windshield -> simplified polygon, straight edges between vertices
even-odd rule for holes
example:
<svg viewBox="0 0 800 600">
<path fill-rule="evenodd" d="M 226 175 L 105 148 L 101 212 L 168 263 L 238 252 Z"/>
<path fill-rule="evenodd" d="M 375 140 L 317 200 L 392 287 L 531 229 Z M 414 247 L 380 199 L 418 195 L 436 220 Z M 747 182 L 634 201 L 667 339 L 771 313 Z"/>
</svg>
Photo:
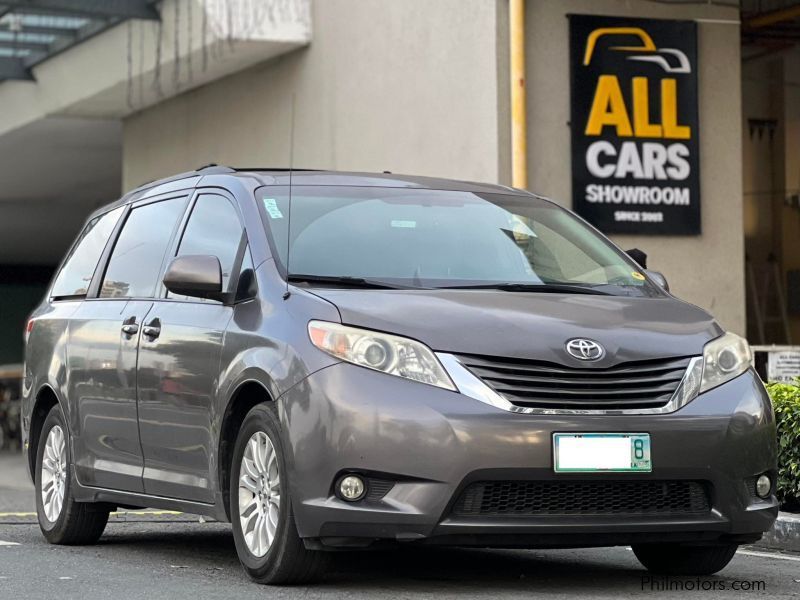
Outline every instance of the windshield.
<svg viewBox="0 0 800 600">
<path fill-rule="evenodd" d="M 347 279 L 413 288 L 482 287 L 508 289 L 537 286 L 593 288 L 608 293 L 631 295 L 660 295 L 635 264 L 584 223 L 555 204 L 529 196 L 417 189 L 331 186 L 293 186 L 290 219 L 288 186 L 273 186 L 257 189 L 257 198 L 271 237 L 272 250 L 282 271 L 298 282 L 347 285 Z"/>
</svg>

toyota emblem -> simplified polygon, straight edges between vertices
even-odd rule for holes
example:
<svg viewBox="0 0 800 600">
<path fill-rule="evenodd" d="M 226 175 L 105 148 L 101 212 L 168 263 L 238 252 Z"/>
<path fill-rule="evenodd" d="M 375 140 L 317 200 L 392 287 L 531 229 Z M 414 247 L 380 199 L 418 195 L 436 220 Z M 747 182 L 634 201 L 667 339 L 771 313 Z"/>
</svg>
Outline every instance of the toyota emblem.
<svg viewBox="0 0 800 600">
<path fill-rule="evenodd" d="M 592 340 L 583 338 L 576 338 L 567 341 L 566 346 L 567 352 L 572 356 L 577 359 L 585 361 L 592 361 L 601 359 L 605 354 L 605 349 L 598 343 Z"/>
</svg>

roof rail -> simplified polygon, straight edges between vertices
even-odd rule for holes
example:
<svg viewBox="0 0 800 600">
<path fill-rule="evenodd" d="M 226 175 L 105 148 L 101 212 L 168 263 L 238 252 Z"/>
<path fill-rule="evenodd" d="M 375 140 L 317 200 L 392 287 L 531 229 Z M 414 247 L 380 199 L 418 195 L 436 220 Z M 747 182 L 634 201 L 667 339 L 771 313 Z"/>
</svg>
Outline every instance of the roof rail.
<svg viewBox="0 0 800 600">
<path fill-rule="evenodd" d="M 233 167 L 210 163 L 194 170 L 173 175 L 165 178 L 149 181 L 138 186 L 126 194 L 126 198 L 131 194 L 151 188 L 155 186 L 174 181 L 191 177 L 203 175 L 230 174 L 249 171 L 274 172 L 303 171 L 319 171 L 319 169 L 295 168 L 271 167 Z"/>
<path fill-rule="evenodd" d="M 144 190 L 158 185 L 201 175 L 233 173 L 237 172 L 232 168 L 211 163 L 192 171 L 187 171 L 163 178 L 149 181 L 142 184 L 131 190 L 126 196 L 135 192 Z"/>
<path fill-rule="evenodd" d="M 315 169 L 295 167 L 234 167 L 231 169 L 235 172 L 255 171 L 268 172 L 283 172 L 296 171 L 317 172 L 322 170 L 320 169 Z"/>
<path fill-rule="evenodd" d="M 195 171 L 198 173 L 202 172 L 204 174 L 218 174 L 233 173 L 237 170 L 227 166 L 221 165 L 214 163 L 210 163 L 200 167 Z"/>
<path fill-rule="evenodd" d="M 189 172 L 184 172 L 164 178 L 148 181 L 137 186 L 126 193 L 124 197 L 128 197 L 133 194 L 159 185 L 179 180 L 198 176 L 197 171 L 187 171 Z"/>
<path fill-rule="evenodd" d="M 252 171 L 273 172 L 304 171 L 320 171 L 320 169 L 316 169 L 293 167 L 233 167 L 224 165 L 220 165 L 216 163 L 210 163 L 196 169 L 196 172 L 202 172 L 205 174 L 218 174 L 242 172 Z"/>
</svg>

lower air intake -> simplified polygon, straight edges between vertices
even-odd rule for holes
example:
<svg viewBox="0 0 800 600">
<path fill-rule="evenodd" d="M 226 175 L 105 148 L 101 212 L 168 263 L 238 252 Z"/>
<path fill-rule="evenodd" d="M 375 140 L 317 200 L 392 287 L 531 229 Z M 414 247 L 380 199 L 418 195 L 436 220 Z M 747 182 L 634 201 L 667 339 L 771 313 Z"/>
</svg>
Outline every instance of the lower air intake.
<svg viewBox="0 0 800 600">
<path fill-rule="evenodd" d="M 706 513 L 711 509 L 706 484 L 696 481 L 595 481 L 589 482 L 501 481 L 471 483 L 463 492 L 456 503 L 452 513 L 458 516 L 534 516 L 557 515 L 685 515 Z"/>
</svg>

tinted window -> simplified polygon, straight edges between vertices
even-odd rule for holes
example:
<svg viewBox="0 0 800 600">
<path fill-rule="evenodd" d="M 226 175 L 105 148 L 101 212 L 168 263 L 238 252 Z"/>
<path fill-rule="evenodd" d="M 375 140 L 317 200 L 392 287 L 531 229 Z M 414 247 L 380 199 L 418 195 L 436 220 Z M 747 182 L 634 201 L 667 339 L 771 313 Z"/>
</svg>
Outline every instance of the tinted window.
<svg viewBox="0 0 800 600">
<path fill-rule="evenodd" d="M 106 298 L 117 297 L 153 297 L 158 283 L 158 277 L 171 235 L 185 205 L 185 198 L 176 198 L 143 206 L 132 210 L 122 230 L 112 253 L 102 286 L 100 297 Z"/>
<path fill-rule="evenodd" d="M 54 284 L 51 295 L 56 297 L 85 295 L 100 257 L 111 234 L 123 210 L 123 206 L 103 215 L 93 218 L 87 225 L 76 242 Z"/>
<path fill-rule="evenodd" d="M 220 259 L 223 277 L 223 290 L 227 290 L 241 240 L 242 227 L 235 209 L 227 198 L 216 195 L 201 195 L 194 206 L 179 246 L 178 255 L 213 255 Z"/>
</svg>

